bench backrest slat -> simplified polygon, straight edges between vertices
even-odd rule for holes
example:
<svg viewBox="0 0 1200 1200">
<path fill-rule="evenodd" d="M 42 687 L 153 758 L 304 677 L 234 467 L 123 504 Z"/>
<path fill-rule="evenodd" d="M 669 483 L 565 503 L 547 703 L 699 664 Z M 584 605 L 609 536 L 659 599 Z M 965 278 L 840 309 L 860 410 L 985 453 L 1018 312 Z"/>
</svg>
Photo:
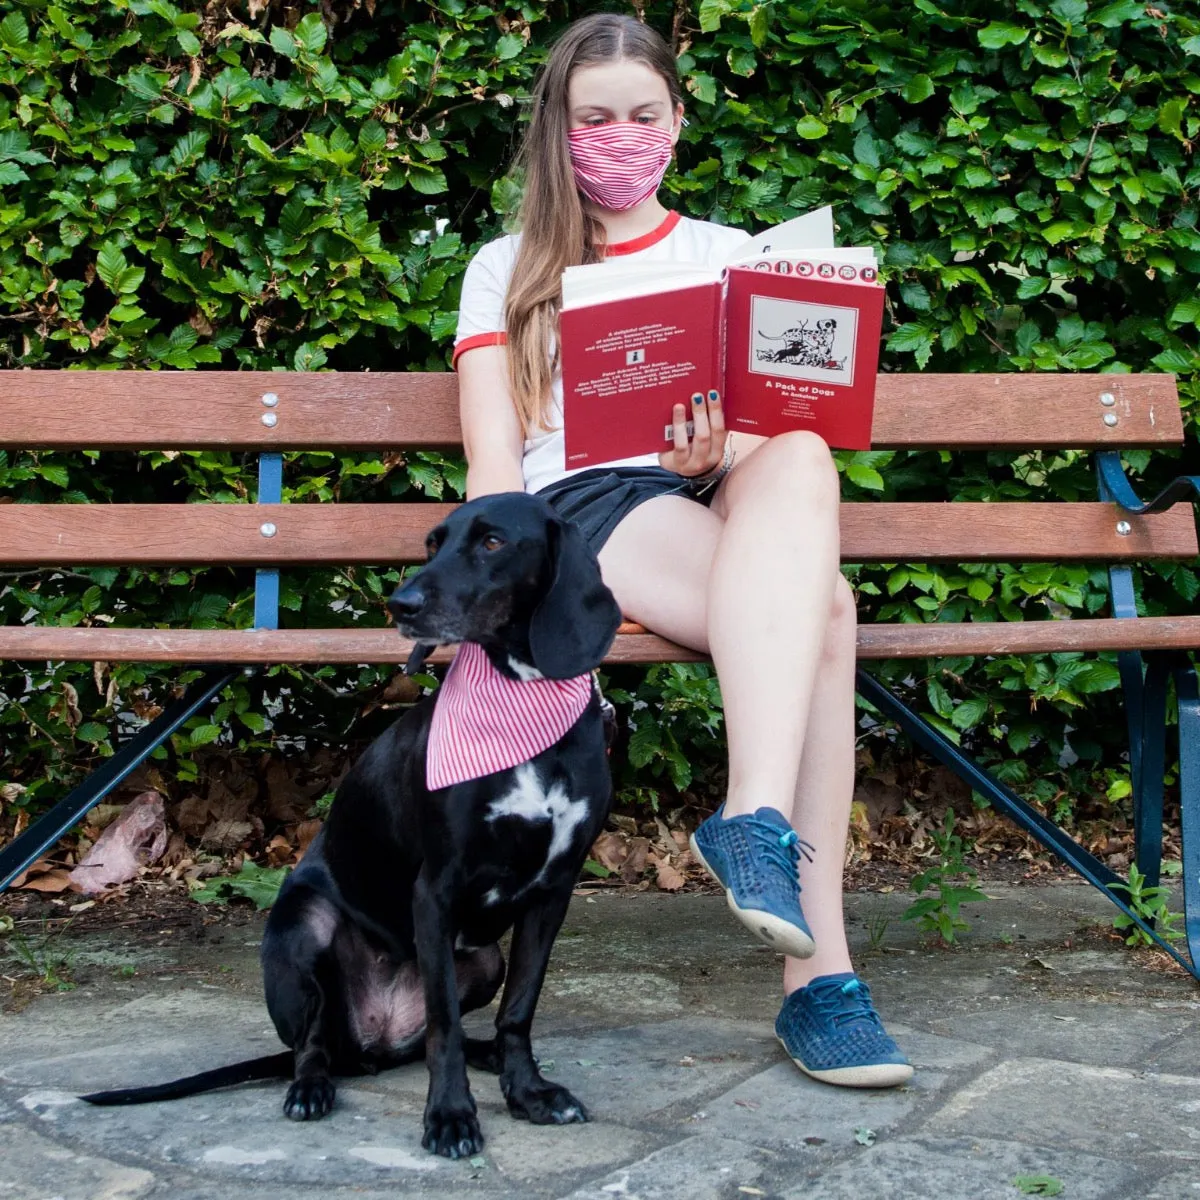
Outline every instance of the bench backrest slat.
<svg viewBox="0 0 1200 1200">
<path fill-rule="evenodd" d="M 156 565 L 237 564 L 241 565 L 398 564 L 424 560 L 424 536 L 453 506 L 432 504 L 348 504 L 0 505 L 0 562 L 13 566 Z M 981 561 L 1122 560 L 1193 557 L 1197 552 L 1195 522 L 1190 505 L 1142 518 L 1123 516 L 1108 503 L 847 503 L 842 505 L 842 557 L 844 561 Z M 1120 533 L 1118 522 L 1128 525 L 1128 533 Z"/>
<path fill-rule="evenodd" d="M 456 376 L 448 373 L 305 373 L 178 371 L 18 371 L 0 371 L 0 447 L 35 449 L 294 449 L 317 448 L 368 450 L 450 447 L 460 444 Z M 1173 375 L 1047 374 L 1026 375 L 888 374 L 879 378 L 873 439 L 876 448 L 1076 448 L 1156 446 L 1182 441 L 1182 419 Z M 270 394 L 278 398 L 273 406 L 262 402 Z"/>
</svg>

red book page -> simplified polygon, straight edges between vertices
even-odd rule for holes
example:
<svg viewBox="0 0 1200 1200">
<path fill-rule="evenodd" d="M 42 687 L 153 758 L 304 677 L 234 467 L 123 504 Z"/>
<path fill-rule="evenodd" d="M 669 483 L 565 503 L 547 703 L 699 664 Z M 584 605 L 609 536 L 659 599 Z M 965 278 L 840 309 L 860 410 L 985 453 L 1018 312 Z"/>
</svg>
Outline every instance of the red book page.
<svg viewBox="0 0 1200 1200">
<path fill-rule="evenodd" d="M 726 312 L 726 421 L 729 428 L 766 436 L 799 429 L 815 431 L 833 448 L 869 449 L 877 372 L 884 289 L 876 282 L 852 282 L 818 277 L 810 264 L 813 275 L 785 274 L 750 268 L 732 268 L 728 273 Z"/>
<path fill-rule="evenodd" d="M 689 406 L 692 394 L 720 388 L 719 320 L 722 289 L 720 283 L 708 283 L 653 295 L 594 304 L 561 312 L 560 326 L 566 465 L 569 469 L 596 465 L 667 449 L 671 443 L 664 430 L 670 425 L 673 405 L 681 401 Z"/>
</svg>

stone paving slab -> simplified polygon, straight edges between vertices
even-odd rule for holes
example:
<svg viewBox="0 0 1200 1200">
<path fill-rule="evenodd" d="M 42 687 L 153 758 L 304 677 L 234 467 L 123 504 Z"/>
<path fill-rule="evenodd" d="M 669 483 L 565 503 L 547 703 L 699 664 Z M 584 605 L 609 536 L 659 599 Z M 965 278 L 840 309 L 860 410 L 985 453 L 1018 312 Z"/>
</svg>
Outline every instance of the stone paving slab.
<svg viewBox="0 0 1200 1200">
<path fill-rule="evenodd" d="M 1082 1150 L 1094 1149 L 1107 1142 L 1122 1158 L 1155 1156 L 1200 1161 L 1200 1079 L 1191 1076 L 1167 1075 L 1070 1063 L 1057 1060 L 1018 1058 L 1001 1063 L 961 1088 L 928 1122 L 929 1131 L 996 1137 L 1009 1141 Z"/>
<path fill-rule="evenodd" d="M 864 1196 L 892 1200 L 930 1200 L 937 1197 L 961 1197 L 973 1200 L 1019 1200 L 1022 1194 L 1013 1180 L 1044 1177 L 1061 1182 L 1063 1200 L 1125 1200 L 1134 1194 L 1137 1169 L 1121 1162 L 1055 1150 L 1048 1151 L 996 1140 L 976 1139 L 899 1140 L 864 1148 L 819 1176 L 784 1192 L 780 1200 L 863 1200 Z"/>
<path fill-rule="evenodd" d="M 297 1125 L 282 1117 L 283 1082 L 262 1083 L 166 1104 L 98 1111 L 74 1099 L 79 1090 L 157 1081 L 279 1048 L 262 1003 L 256 953 L 261 925 L 215 931 L 210 941 L 157 932 L 150 947 L 114 931 L 79 938 L 73 947 L 79 985 L 71 993 L 42 995 L 21 1013 L 0 1015 L 0 1200 L 227 1200 L 380 1200 L 408 1195 L 493 1200 L 791 1200 L 872 1196 L 893 1200 L 1017 1200 L 1016 1175 L 1050 1175 L 1065 1182 L 1064 1199 L 1200 1200 L 1193 1167 L 1200 1152 L 1200 994 L 1188 978 L 1159 970 L 1091 932 L 1108 912 L 1103 898 L 1082 887 L 987 888 L 995 896 L 958 952 L 931 948 L 899 917 L 910 896 L 849 896 L 852 945 L 886 1020 L 918 1068 L 912 1085 L 892 1091 L 834 1089 L 803 1077 L 784 1057 L 771 1028 L 780 997 L 780 960 L 744 937 L 718 896 L 578 897 L 556 947 L 535 1029 L 535 1047 L 548 1075 L 569 1085 L 593 1112 L 590 1125 L 540 1129 L 510 1119 L 493 1075 L 471 1075 L 487 1145 L 476 1161 L 452 1163 L 429 1156 L 418 1144 L 427 1077 L 422 1065 L 340 1083 L 336 1112 L 324 1121 Z M 476 1035 L 485 1031 L 490 1013 L 467 1019 Z"/>
</svg>

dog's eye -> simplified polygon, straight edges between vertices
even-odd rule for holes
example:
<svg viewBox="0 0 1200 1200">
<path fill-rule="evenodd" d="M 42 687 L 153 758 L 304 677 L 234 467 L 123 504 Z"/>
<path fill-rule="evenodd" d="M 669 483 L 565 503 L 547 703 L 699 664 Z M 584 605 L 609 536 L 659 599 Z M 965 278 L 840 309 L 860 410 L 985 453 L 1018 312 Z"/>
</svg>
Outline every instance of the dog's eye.
<svg viewBox="0 0 1200 1200">
<path fill-rule="evenodd" d="M 484 549 L 489 552 L 497 550 L 507 544 L 503 539 L 495 535 L 487 535 L 482 539 L 481 544 Z"/>
</svg>

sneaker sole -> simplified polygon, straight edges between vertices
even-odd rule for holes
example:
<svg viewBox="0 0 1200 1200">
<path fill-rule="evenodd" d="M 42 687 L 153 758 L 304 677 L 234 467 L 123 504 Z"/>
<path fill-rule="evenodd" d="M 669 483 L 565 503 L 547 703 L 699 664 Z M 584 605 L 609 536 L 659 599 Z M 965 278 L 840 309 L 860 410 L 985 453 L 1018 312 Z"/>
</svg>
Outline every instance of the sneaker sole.
<svg viewBox="0 0 1200 1200">
<path fill-rule="evenodd" d="M 783 1038 L 778 1038 L 785 1051 L 798 1068 L 814 1079 L 837 1086 L 865 1088 L 884 1088 L 898 1086 L 907 1082 L 912 1078 L 915 1069 L 909 1064 L 882 1063 L 821 1070 L 810 1069 L 798 1058 L 791 1055 Z"/>
<path fill-rule="evenodd" d="M 788 956 L 803 959 L 811 957 L 815 952 L 815 943 L 811 936 L 796 926 L 772 914 L 758 910 L 741 908 L 736 902 L 732 890 L 725 888 L 727 906 L 745 928 L 766 945 Z M 688 840 L 694 857 L 711 877 L 723 887 L 723 883 L 699 850 L 693 834 Z"/>
</svg>

